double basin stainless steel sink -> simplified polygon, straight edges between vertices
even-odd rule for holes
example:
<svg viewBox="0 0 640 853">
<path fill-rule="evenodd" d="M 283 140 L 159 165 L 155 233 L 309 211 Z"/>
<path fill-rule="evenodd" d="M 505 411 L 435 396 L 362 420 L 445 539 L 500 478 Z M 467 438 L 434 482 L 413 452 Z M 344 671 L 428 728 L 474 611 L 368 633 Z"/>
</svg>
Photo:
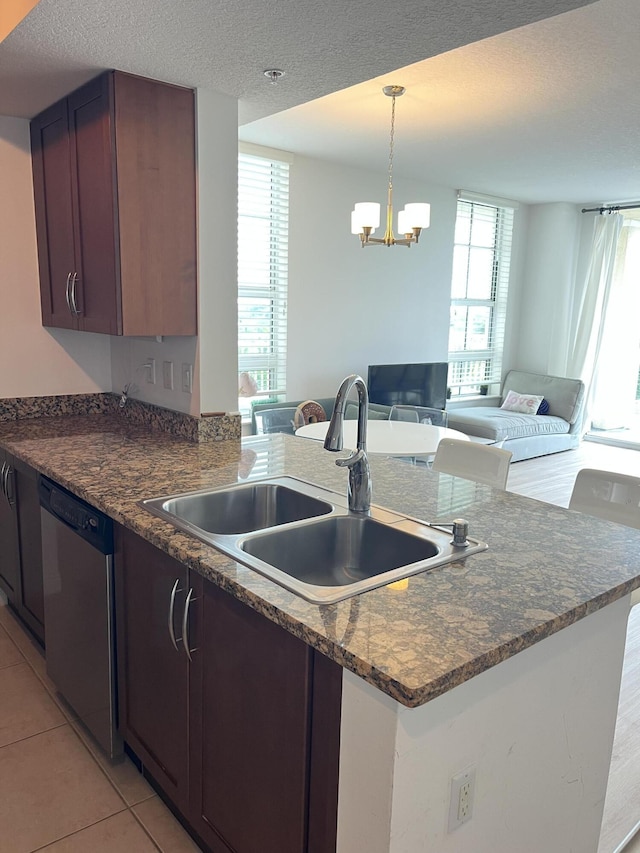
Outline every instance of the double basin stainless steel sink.
<svg viewBox="0 0 640 853">
<path fill-rule="evenodd" d="M 350 512 L 345 498 L 332 491 L 292 477 L 283 476 L 227 487 L 149 499 L 140 502 L 148 511 L 170 522 L 181 531 L 192 534 L 231 557 L 313 603 L 322 604 L 333 603 L 487 549 L 486 543 L 470 538 L 464 547 L 452 545 L 451 532 L 373 505 L 368 515 Z"/>
</svg>

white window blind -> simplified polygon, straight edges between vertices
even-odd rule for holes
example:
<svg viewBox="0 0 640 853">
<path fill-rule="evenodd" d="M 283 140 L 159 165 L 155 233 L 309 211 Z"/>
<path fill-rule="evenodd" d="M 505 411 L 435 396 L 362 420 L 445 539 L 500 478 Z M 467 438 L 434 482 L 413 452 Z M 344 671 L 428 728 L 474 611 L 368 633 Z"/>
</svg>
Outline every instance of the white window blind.
<svg viewBox="0 0 640 853">
<path fill-rule="evenodd" d="M 288 243 L 289 163 L 240 152 L 238 171 L 238 360 L 239 372 L 247 371 L 257 384 L 256 398 L 239 398 L 239 409 L 247 415 L 252 399 L 283 395 L 286 389 Z"/>
<path fill-rule="evenodd" d="M 458 200 L 454 245 L 449 342 L 449 385 L 452 397 L 474 394 L 495 393 L 499 390 L 501 376 L 514 214 L 514 207 L 473 201 L 462 198 Z"/>
</svg>

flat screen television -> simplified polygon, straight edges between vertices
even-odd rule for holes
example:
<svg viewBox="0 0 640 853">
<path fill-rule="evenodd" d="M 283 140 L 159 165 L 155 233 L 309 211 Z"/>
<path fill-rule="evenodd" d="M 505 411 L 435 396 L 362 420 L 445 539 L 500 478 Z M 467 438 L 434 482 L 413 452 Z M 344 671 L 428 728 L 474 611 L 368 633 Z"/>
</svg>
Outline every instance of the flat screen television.
<svg viewBox="0 0 640 853">
<path fill-rule="evenodd" d="M 446 402 L 448 363 L 434 363 L 368 365 L 368 388 L 370 401 L 376 403 L 390 406 L 396 404 L 423 406 L 444 409 Z"/>
</svg>

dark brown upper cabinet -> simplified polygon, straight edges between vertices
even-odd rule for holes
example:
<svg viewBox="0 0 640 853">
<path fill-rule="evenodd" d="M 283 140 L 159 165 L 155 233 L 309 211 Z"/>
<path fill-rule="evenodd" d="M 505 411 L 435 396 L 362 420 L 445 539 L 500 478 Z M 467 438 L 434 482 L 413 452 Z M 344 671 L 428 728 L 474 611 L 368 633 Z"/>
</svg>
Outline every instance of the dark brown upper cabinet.
<svg viewBox="0 0 640 853">
<path fill-rule="evenodd" d="M 116 335 L 196 335 L 196 212 L 194 91 L 114 71 L 103 74 L 35 117 L 30 124 L 43 325 Z"/>
</svg>

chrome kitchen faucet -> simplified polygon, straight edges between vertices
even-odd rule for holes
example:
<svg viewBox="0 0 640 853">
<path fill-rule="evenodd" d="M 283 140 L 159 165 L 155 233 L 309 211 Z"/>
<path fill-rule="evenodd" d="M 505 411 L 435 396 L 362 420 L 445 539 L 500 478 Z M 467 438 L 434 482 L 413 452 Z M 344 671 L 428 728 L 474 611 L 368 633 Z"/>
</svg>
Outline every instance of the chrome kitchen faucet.
<svg viewBox="0 0 640 853">
<path fill-rule="evenodd" d="M 336 460 L 336 465 L 348 468 L 348 504 L 351 511 L 363 513 L 369 513 L 371 501 L 371 475 L 366 450 L 366 440 L 368 409 L 368 393 L 365 381 L 358 374 L 352 374 L 344 379 L 338 390 L 332 416 L 323 446 L 331 452 L 340 452 L 343 448 L 343 425 L 345 408 L 349 394 L 354 385 L 358 388 L 358 401 L 357 447 L 349 457 Z"/>
</svg>

